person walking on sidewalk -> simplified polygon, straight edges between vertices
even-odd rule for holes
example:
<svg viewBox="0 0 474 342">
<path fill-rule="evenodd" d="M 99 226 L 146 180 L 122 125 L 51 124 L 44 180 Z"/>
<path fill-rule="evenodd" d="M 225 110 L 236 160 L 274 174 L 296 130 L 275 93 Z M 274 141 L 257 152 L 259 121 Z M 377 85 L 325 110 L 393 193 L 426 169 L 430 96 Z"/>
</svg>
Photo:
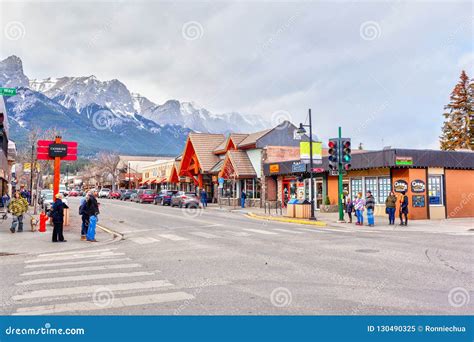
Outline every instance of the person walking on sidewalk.
<svg viewBox="0 0 474 342">
<path fill-rule="evenodd" d="M 374 225 L 374 216 L 375 200 L 370 190 L 368 192 L 367 190 L 366 198 L 365 203 L 366 201 L 367 214 L 368 226 L 373 227 Z"/>
<path fill-rule="evenodd" d="M 208 198 L 207 197 L 207 193 L 204 188 L 201 191 L 200 195 L 200 199 L 202 204 L 203 209 L 207 207 L 207 202 Z"/>
<path fill-rule="evenodd" d="M 349 218 L 349 223 L 352 223 L 352 213 L 354 209 L 354 204 L 350 197 L 348 197 L 347 200 L 345 208 L 347 210 L 345 210 Z"/>
<path fill-rule="evenodd" d="M 86 198 L 81 198 L 79 209 L 79 216 L 80 214 L 82 219 L 81 232 L 81 240 L 84 241 L 86 240 L 87 230 L 88 232 L 89 221 L 89 217 L 87 216 L 86 209 Z"/>
<path fill-rule="evenodd" d="M 247 195 L 246 194 L 244 190 L 242 190 L 241 195 L 241 208 L 245 208 L 245 203 Z"/>
<path fill-rule="evenodd" d="M 389 221 L 389 225 L 394 225 L 395 220 L 395 216 L 396 206 L 397 199 L 393 191 L 390 191 L 390 193 L 385 202 L 386 208 L 386 212 L 388 215 Z"/>
<path fill-rule="evenodd" d="M 65 242 L 68 240 L 65 240 L 63 235 L 64 213 L 64 209 L 68 209 L 68 207 L 62 200 L 62 193 L 56 194 L 56 199 L 52 205 L 51 214 L 53 225 L 53 229 L 52 242 Z"/>
<path fill-rule="evenodd" d="M 94 242 L 98 242 L 95 238 L 96 226 L 98 218 L 99 212 L 99 207 L 96 199 L 94 195 L 94 193 L 90 192 L 88 194 L 88 200 L 86 200 L 85 212 L 86 214 L 89 218 L 89 222 L 88 229 L 86 237 L 87 241 Z"/>
<path fill-rule="evenodd" d="M 28 210 L 28 203 L 25 198 L 21 196 L 20 192 L 16 191 L 13 198 L 8 205 L 8 209 L 11 213 L 13 217 L 12 220 L 12 224 L 10 229 L 11 233 L 15 233 L 17 225 L 18 227 L 18 232 L 23 232 L 23 216 Z"/>
<path fill-rule="evenodd" d="M 363 193 L 359 192 L 355 201 L 354 202 L 354 206 L 356 214 L 357 220 L 356 225 L 363 225 L 363 214 L 365 203 L 364 199 L 362 198 L 362 194 Z"/>
<path fill-rule="evenodd" d="M 407 215 L 408 217 L 408 209 L 409 201 L 405 191 L 403 191 L 402 194 L 402 196 L 400 200 L 400 209 L 399 211 L 400 225 L 404 225 L 407 226 L 408 220 Z M 403 216 L 405 217 L 405 221 L 403 221 Z"/>
</svg>

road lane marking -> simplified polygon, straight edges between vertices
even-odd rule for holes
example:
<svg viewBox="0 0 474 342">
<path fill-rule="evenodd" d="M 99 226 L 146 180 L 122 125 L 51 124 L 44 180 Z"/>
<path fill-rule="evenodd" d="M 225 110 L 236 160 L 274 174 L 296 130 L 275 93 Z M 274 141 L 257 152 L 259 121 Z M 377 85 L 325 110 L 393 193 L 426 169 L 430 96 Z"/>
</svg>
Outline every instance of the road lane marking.
<svg viewBox="0 0 474 342">
<path fill-rule="evenodd" d="M 102 279 L 120 278 L 131 277 L 154 275 L 156 273 L 150 272 L 131 272 L 129 273 L 114 273 L 96 274 L 76 276 L 72 276 L 51 278 L 43 278 L 25 281 L 15 284 L 19 286 L 26 285 L 42 284 L 62 282 L 73 281 L 93 280 Z"/>
<path fill-rule="evenodd" d="M 174 241 L 180 241 L 189 240 L 185 238 L 177 235 L 171 234 L 159 234 L 160 237 Z"/>
<path fill-rule="evenodd" d="M 190 232 L 190 234 L 191 234 L 202 237 L 209 239 L 219 238 L 219 236 L 212 234 L 204 232 Z"/>
<path fill-rule="evenodd" d="M 288 233 L 295 234 L 303 234 L 303 232 L 296 231 L 294 230 L 290 230 L 278 228 L 275 228 L 272 230 L 276 231 Z"/>
<path fill-rule="evenodd" d="M 315 229 L 305 228 L 295 228 L 295 229 L 307 231 L 311 232 L 322 233 L 326 233 L 327 231 Z"/>
<path fill-rule="evenodd" d="M 89 258 L 97 258 L 113 256 L 121 256 L 125 255 L 125 253 L 103 252 L 104 253 L 88 255 L 90 254 L 84 255 L 78 255 L 64 256 L 48 259 L 48 261 L 55 261 L 78 260 Z M 25 263 L 36 263 L 43 262 L 47 261 L 42 258 L 40 259 L 36 259 L 26 260 Z"/>
<path fill-rule="evenodd" d="M 102 285 L 92 285 L 76 287 L 71 287 L 51 289 L 37 290 L 23 293 L 12 297 L 13 300 L 18 301 L 38 298 L 57 297 L 92 293 L 102 288 L 106 288 L 111 291 L 143 290 L 172 286 L 174 285 L 165 280 L 156 280 L 152 281 L 137 282 Z"/>
<path fill-rule="evenodd" d="M 270 235 L 278 235 L 278 233 L 273 232 L 264 230 L 256 229 L 246 228 L 243 230 L 248 231 L 261 234 Z"/>
<path fill-rule="evenodd" d="M 98 250 L 87 249 L 85 250 L 73 251 L 65 252 L 51 253 L 41 254 L 37 256 L 40 257 L 52 257 L 56 256 L 73 255 L 77 255 L 87 253 L 92 253 L 107 252 L 111 252 L 112 250 L 112 249 L 98 249 Z M 113 248 L 113 249 L 114 250 L 118 248 Z"/>
<path fill-rule="evenodd" d="M 90 271 L 96 271 L 113 269 L 132 268 L 138 268 L 143 266 L 135 263 L 136 264 L 127 264 L 105 265 L 97 266 L 79 267 L 55 269 L 36 271 L 29 272 L 21 274 L 21 276 L 41 275 L 44 274 L 67 273 L 79 272 Z"/>
<path fill-rule="evenodd" d="M 54 267 L 68 266 L 73 265 L 94 264 L 108 262 L 106 263 L 117 262 L 129 261 L 132 259 L 130 258 L 115 258 L 111 257 L 109 258 L 102 258 L 95 260 L 87 260 L 81 261 L 83 260 L 58 263 L 38 264 L 27 265 L 24 267 L 28 269 L 31 268 Z M 46 260 L 43 261 L 46 262 Z"/>
<path fill-rule="evenodd" d="M 148 244 L 153 243 L 161 241 L 160 240 L 150 237 L 136 237 L 134 238 L 129 238 L 129 240 L 130 240 L 138 244 L 144 245 L 142 244 Z"/>
<path fill-rule="evenodd" d="M 234 235 L 234 236 L 245 237 L 251 236 L 251 234 L 245 232 L 233 231 L 224 231 L 227 233 Z"/>
<path fill-rule="evenodd" d="M 185 292 L 172 292 L 168 293 L 164 293 L 148 295 L 137 296 L 116 298 L 112 298 L 110 304 L 105 306 L 97 305 L 92 301 L 75 302 L 69 303 L 38 306 L 19 308 L 18 307 L 17 312 L 12 315 L 47 315 L 65 312 L 89 311 L 119 308 L 142 305 L 158 304 L 168 302 L 188 300 L 194 299 L 194 296 Z"/>
</svg>

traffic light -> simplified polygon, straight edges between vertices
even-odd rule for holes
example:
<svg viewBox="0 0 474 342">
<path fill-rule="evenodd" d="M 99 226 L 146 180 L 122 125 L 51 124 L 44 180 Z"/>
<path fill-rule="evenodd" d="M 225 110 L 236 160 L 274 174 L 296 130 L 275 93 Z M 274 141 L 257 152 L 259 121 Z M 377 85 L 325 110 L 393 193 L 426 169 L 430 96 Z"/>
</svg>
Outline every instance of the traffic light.
<svg viewBox="0 0 474 342">
<path fill-rule="evenodd" d="M 339 152 L 338 139 L 330 139 L 328 144 L 329 150 L 328 149 L 329 158 L 328 156 L 329 166 L 330 170 L 334 170 L 336 171 L 338 170 L 339 156 Z"/>
<path fill-rule="evenodd" d="M 342 149 L 341 156 L 341 162 L 345 170 L 349 170 L 351 166 L 351 142 L 349 138 L 343 138 L 341 141 Z"/>
</svg>

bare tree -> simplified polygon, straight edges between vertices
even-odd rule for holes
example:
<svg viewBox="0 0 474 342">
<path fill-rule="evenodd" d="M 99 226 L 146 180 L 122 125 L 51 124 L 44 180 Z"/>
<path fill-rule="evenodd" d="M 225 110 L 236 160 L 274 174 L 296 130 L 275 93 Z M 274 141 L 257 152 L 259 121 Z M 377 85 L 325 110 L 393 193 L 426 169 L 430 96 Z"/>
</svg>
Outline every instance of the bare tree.
<svg viewBox="0 0 474 342">
<path fill-rule="evenodd" d="M 112 191 L 115 191 L 116 183 L 119 171 L 119 165 L 120 159 L 119 155 L 115 153 L 111 153 L 101 152 L 98 156 L 98 162 L 97 164 L 99 169 L 102 173 L 102 177 L 105 178 L 111 175 L 112 177 Z"/>
</svg>

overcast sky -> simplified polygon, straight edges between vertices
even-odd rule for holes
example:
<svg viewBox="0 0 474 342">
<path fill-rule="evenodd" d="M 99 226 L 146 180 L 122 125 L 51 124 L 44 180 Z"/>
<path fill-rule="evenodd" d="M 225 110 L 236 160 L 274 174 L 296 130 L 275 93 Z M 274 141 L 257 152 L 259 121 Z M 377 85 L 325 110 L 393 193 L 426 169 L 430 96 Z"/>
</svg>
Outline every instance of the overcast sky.
<svg viewBox="0 0 474 342">
<path fill-rule="evenodd" d="M 397 147 L 438 148 L 443 108 L 463 68 L 474 78 L 473 27 L 473 6 L 471 1 L 392 2 L 306 1 L 207 2 L 119 1 L 96 2 L 90 1 L 24 1 L 20 2 L 0 2 L 0 16 L 2 32 L 1 59 L 13 54 L 22 58 L 26 75 L 31 78 L 96 75 L 101 80 L 118 79 L 125 83 L 131 92 L 139 92 L 158 104 L 170 99 L 191 101 L 216 113 L 235 111 L 261 115 L 275 122 L 287 116 L 296 124 L 306 118 L 308 108 L 312 108 L 315 131 L 324 140 L 336 135 L 338 125 L 343 125 L 343 135 L 353 137 L 353 145 L 363 141 L 365 148 Z"/>
</svg>

